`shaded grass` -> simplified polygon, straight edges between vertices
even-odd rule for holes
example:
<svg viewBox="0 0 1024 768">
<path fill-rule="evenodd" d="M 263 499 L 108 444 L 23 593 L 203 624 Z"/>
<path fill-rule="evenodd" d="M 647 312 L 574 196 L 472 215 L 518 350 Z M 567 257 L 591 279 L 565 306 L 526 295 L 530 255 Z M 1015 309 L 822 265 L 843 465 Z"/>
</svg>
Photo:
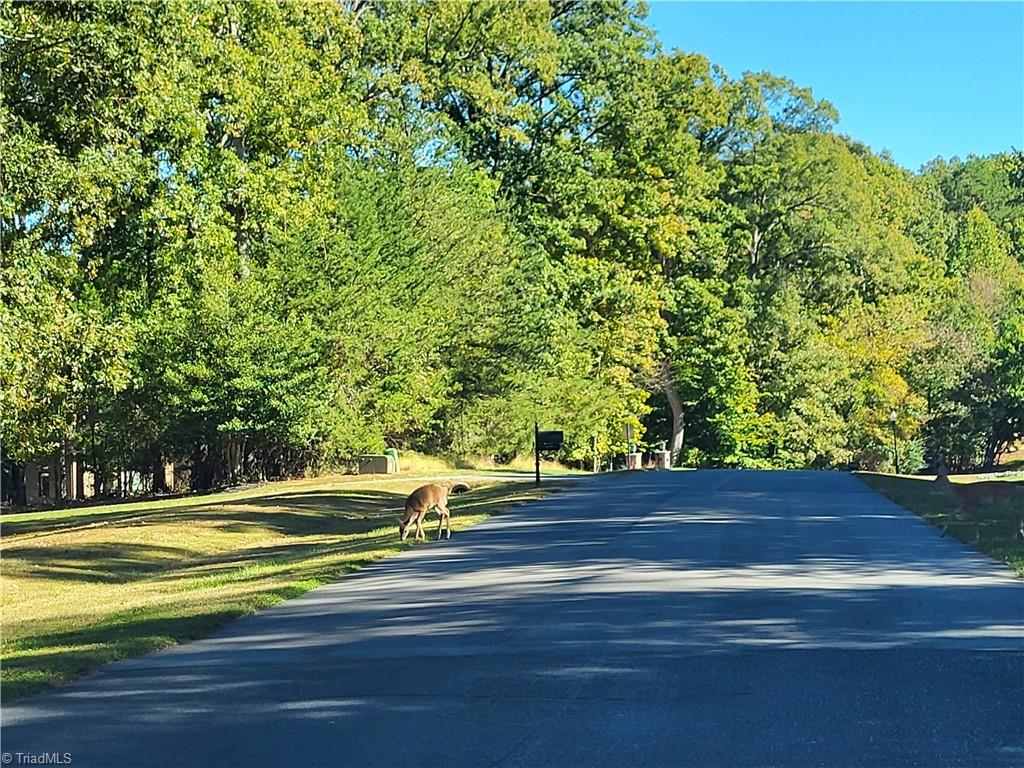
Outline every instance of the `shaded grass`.
<svg viewBox="0 0 1024 768">
<path fill-rule="evenodd" d="M 977 524 L 972 517 L 966 516 L 960 511 L 951 495 L 929 477 L 898 476 L 869 473 L 857 473 L 860 478 L 871 487 L 906 509 L 913 512 L 957 539 L 985 554 L 1011 566 L 1019 576 L 1024 577 L 1024 541 L 1017 537 L 1018 525 L 1024 510 L 1024 478 L 1006 478 L 1001 480 L 1018 488 L 1017 498 L 981 505 Z M 949 480 L 959 484 L 993 479 L 985 476 L 951 476 Z M 980 540 L 975 540 L 975 530 L 980 530 Z"/>
<path fill-rule="evenodd" d="M 3 526 L 0 606 L 3 612 L 2 662 L 0 696 L 7 702 L 74 679 L 107 662 L 136 656 L 207 635 L 223 624 L 298 595 L 415 544 L 398 542 L 397 524 L 407 495 L 423 478 L 336 485 L 329 480 L 267 490 L 263 495 L 227 496 L 216 501 L 184 506 L 156 500 L 128 514 L 116 507 L 82 520 L 50 517 L 43 512 Z M 552 483 L 539 490 L 522 483 L 478 483 L 472 492 L 452 498 L 452 529 L 456 532 L 516 504 L 557 488 Z"/>
</svg>

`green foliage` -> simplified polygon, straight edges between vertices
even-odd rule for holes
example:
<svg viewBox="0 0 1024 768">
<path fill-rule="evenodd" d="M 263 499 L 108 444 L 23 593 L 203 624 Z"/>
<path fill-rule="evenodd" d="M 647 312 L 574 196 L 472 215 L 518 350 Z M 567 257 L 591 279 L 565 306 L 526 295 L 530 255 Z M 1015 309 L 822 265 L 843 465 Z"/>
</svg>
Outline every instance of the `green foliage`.
<svg viewBox="0 0 1024 768">
<path fill-rule="evenodd" d="M 941 454 L 955 467 L 992 464 L 1021 432 L 1021 295 L 1024 291 L 1024 200 L 1020 153 L 933 163 L 915 175 L 832 130 L 839 115 L 807 89 L 767 72 L 731 78 L 701 55 L 661 51 L 639 5 L 612 2 L 212 3 L 172 0 L 159 3 L 14 3 L 4 12 L 0 149 L 3 155 L 0 413 L 5 459 L 24 461 L 61 449 L 80 454 L 103 477 L 128 468 L 148 473 L 165 458 L 190 462 L 197 487 L 336 464 L 387 445 L 441 452 L 513 455 L 529 448 L 533 421 L 566 431 L 565 459 L 623 450 L 622 425 L 633 423 L 647 443 L 666 438 L 677 455 L 719 466 L 885 467 L 892 459 L 889 412 L 897 411 L 897 437 L 931 463 Z"/>
</svg>

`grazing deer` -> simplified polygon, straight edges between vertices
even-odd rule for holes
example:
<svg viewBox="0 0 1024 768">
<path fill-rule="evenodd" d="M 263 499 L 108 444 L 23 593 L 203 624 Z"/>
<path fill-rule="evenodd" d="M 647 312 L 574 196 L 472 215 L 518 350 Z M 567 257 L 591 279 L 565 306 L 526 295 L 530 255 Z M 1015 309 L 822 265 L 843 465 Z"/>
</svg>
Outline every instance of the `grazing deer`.
<svg viewBox="0 0 1024 768">
<path fill-rule="evenodd" d="M 399 525 L 400 541 L 406 541 L 410 525 L 415 525 L 415 540 L 426 539 L 422 524 L 431 508 L 436 508 L 439 515 L 438 539 L 441 538 L 442 528 L 446 528 L 447 532 L 446 538 L 450 539 L 451 535 L 450 524 L 450 512 L 447 505 L 449 492 L 449 488 L 438 484 L 428 484 L 418 488 L 410 494 L 406 501 L 404 518 Z"/>
<path fill-rule="evenodd" d="M 1024 498 L 1019 487 L 1014 483 L 999 481 L 989 481 L 966 483 L 951 483 L 945 473 L 940 472 L 935 483 L 945 489 L 954 501 L 959 511 L 975 524 L 975 542 L 980 541 L 981 510 L 990 505 L 1021 499 L 1020 505 L 1016 510 L 1018 514 L 1017 526 L 1014 535 L 1024 538 Z M 943 528 L 943 536 L 947 529 Z"/>
</svg>

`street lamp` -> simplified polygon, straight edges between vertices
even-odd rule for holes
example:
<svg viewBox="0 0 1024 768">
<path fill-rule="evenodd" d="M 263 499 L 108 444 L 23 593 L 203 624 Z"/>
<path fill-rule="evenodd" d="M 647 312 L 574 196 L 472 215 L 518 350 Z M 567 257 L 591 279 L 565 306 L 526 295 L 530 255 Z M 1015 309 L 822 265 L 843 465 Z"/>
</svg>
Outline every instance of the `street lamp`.
<svg viewBox="0 0 1024 768">
<path fill-rule="evenodd" d="M 897 412 L 893 409 L 889 415 L 889 420 L 891 424 L 893 437 L 893 449 L 895 469 L 895 474 L 900 474 L 899 458 L 898 454 L 897 437 L 896 430 Z"/>
</svg>

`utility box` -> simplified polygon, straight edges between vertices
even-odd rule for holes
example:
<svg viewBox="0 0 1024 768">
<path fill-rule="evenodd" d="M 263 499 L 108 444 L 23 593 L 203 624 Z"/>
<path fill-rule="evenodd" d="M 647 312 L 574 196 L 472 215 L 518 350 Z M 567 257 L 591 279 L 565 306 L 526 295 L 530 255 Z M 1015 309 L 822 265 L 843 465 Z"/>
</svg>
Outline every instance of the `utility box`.
<svg viewBox="0 0 1024 768">
<path fill-rule="evenodd" d="M 642 461 L 643 453 L 629 453 L 627 456 L 627 469 L 632 470 L 637 470 L 642 469 Z"/>
<path fill-rule="evenodd" d="M 393 456 L 382 455 L 363 455 L 359 457 L 359 474 L 388 474 L 397 472 L 397 464 Z"/>
<path fill-rule="evenodd" d="M 671 469 L 672 463 L 672 458 L 671 451 L 663 450 L 654 451 L 654 463 L 656 469 Z"/>
</svg>

